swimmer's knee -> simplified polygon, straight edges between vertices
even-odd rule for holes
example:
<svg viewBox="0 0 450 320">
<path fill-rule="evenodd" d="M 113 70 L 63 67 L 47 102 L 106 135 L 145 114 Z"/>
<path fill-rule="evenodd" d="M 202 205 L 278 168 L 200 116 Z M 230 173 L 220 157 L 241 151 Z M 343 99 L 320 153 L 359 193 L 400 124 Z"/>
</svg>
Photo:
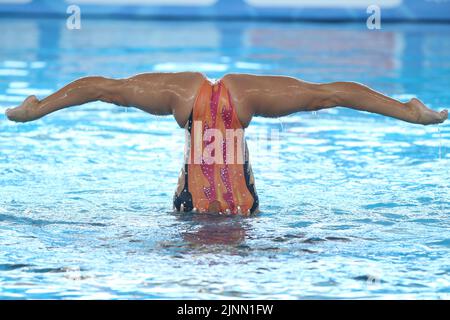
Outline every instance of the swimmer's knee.
<svg viewBox="0 0 450 320">
<path fill-rule="evenodd" d="M 127 102 L 125 98 L 124 88 L 126 84 L 126 80 L 122 79 L 115 79 L 103 78 L 98 80 L 98 84 L 96 87 L 98 99 L 103 102 L 110 103 L 122 106 L 127 106 Z"/>
<path fill-rule="evenodd" d="M 326 108 L 330 108 L 338 106 L 340 102 L 340 95 L 338 91 L 334 90 L 332 84 L 315 84 L 310 88 L 308 89 L 312 92 L 311 96 L 313 97 L 309 106 L 311 110 L 318 110 Z"/>
</svg>

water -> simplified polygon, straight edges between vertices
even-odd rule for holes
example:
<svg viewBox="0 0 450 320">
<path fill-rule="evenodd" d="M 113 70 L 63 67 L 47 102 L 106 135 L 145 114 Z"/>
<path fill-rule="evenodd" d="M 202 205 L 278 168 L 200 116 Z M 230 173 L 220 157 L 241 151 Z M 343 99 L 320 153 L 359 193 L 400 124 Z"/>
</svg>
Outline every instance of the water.
<svg viewBox="0 0 450 320">
<path fill-rule="evenodd" d="M 123 77 L 142 72 L 196 69 L 215 79 L 227 72 L 293 75 L 311 81 L 357 80 L 402 100 L 417 96 L 436 109 L 450 106 L 450 25 L 383 24 L 383 31 L 367 31 L 364 24 L 291 24 L 223 22 L 172 22 L 83 20 L 82 30 L 65 30 L 65 20 L 14 20 L 0 19 L 0 194 L 0 298 L 288 298 L 399 298 L 450 298 L 450 261 L 449 124 L 425 127 L 342 108 L 311 113 L 302 113 L 279 119 L 255 119 L 247 133 L 263 213 L 253 218 L 231 218 L 171 213 L 171 201 L 182 160 L 184 134 L 171 118 L 150 116 L 138 110 L 114 107 L 100 102 L 62 111 L 35 122 L 20 125 L 5 121 L 3 111 L 31 94 L 44 96 L 72 79 L 90 74 Z M 259 148 L 272 130 L 281 138 L 275 153 L 265 153 Z"/>
</svg>

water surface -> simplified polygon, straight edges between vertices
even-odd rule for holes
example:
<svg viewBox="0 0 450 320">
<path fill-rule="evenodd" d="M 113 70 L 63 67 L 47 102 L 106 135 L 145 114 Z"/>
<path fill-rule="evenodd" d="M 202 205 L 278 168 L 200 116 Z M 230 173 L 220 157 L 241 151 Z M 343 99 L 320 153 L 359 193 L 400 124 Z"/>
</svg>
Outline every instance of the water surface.
<svg viewBox="0 0 450 320">
<path fill-rule="evenodd" d="M 363 24 L 331 24 L 212 22 L 166 22 L 111 20 L 83 20 L 82 30 L 66 30 L 64 20 L 0 19 L 0 27 L 0 239 L 0 298 L 93 298 L 97 299 L 208 298 L 279 298 L 294 299 L 317 298 L 421 299 L 450 297 L 450 172 L 450 124 L 422 127 L 370 114 L 340 108 L 312 113 L 302 113 L 279 119 L 255 119 L 247 133 L 262 213 L 255 218 L 235 218 L 172 213 L 171 201 L 183 157 L 184 134 L 170 117 L 149 116 L 138 110 L 121 108 L 98 102 L 62 111 L 32 123 L 17 124 L 6 121 L 3 111 L 31 94 L 43 97 L 73 79 L 92 74 L 119 77 L 150 71 L 198 70 L 215 79 L 228 72 L 289 75 L 316 82 L 350 80 L 362 82 L 404 101 L 416 95 L 434 109 L 450 106 L 450 25 L 383 24 L 382 31 L 368 31 Z M 281 138 L 272 151 L 264 151 L 264 143 L 273 131 Z"/>
</svg>

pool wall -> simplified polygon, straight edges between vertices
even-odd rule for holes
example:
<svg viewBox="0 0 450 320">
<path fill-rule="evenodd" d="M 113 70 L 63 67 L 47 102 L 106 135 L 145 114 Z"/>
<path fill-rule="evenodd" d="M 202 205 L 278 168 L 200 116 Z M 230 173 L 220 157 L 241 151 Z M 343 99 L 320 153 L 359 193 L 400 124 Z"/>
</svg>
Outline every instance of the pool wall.
<svg viewBox="0 0 450 320">
<path fill-rule="evenodd" d="M 344 1 L 328 0 L 193 0 L 77 0 L 73 1 L 35 0 L 1 0 L 0 5 L 0 14 L 14 14 L 22 16 L 33 15 L 66 15 L 69 5 L 78 5 L 85 16 L 122 16 L 127 17 L 193 18 L 267 19 L 290 20 L 328 20 L 332 21 L 341 20 L 357 20 L 366 19 L 373 13 L 374 5 L 379 6 L 382 19 L 394 21 L 450 21 L 450 1 L 446 0 L 348 0 Z"/>
</svg>

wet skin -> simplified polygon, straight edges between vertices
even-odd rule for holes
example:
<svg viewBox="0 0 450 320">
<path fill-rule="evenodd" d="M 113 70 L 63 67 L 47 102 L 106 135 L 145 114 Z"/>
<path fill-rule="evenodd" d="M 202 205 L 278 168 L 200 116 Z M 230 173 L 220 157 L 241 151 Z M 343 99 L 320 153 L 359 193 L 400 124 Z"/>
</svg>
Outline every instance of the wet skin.
<svg viewBox="0 0 450 320">
<path fill-rule="evenodd" d="M 427 108 L 422 102 L 415 98 L 405 103 L 391 98 L 360 84 L 352 82 L 338 82 L 322 84 L 311 83 L 290 77 L 278 76 L 261 76 L 245 74 L 227 74 L 222 79 L 228 89 L 239 120 L 245 129 L 250 123 L 253 116 L 278 117 L 302 111 L 312 111 L 339 106 L 380 114 L 408 122 L 425 125 L 443 123 L 448 117 L 448 110 L 438 112 Z M 125 107 L 135 107 L 151 114 L 160 115 L 172 115 L 180 127 L 185 127 L 194 105 L 200 86 L 207 80 L 203 74 L 195 72 L 183 72 L 179 73 L 149 73 L 141 74 L 125 79 L 111 79 L 95 76 L 78 79 L 40 101 L 34 96 L 29 97 L 19 106 L 5 111 L 8 119 L 18 122 L 26 122 L 35 120 L 61 109 L 94 101 L 102 101 Z"/>
<path fill-rule="evenodd" d="M 301 111 L 312 111 L 339 106 L 380 114 L 413 123 L 426 125 L 440 123 L 448 118 L 448 110 L 438 112 L 428 108 L 416 98 L 404 103 L 386 96 L 358 83 L 350 82 L 338 82 L 323 84 L 309 83 L 295 78 L 280 76 L 261 76 L 245 74 L 227 74 L 222 79 L 229 89 L 240 121 L 244 127 L 248 126 L 253 116 L 278 117 Z M 74 81 L 43 100 L 39 100 L 34 96 L 30 96 L 19 106 L 5 111 L 9 120 L 20 122 L 25 122 L 38 119 L 50 113 L 64 108 L 98 100 L 128 107 L 135 107 L 152 114 L 161 115 L 173 115 L 180 127 L 184 127 L 192 109 L 198 91 L 205 78 L 203 74 L 194 72 L 182 72 L 180 73 L 151 73 L 141 74 L 125 79 L 110 79 L 102 77 L 87 77 Z"/>
</svg>

